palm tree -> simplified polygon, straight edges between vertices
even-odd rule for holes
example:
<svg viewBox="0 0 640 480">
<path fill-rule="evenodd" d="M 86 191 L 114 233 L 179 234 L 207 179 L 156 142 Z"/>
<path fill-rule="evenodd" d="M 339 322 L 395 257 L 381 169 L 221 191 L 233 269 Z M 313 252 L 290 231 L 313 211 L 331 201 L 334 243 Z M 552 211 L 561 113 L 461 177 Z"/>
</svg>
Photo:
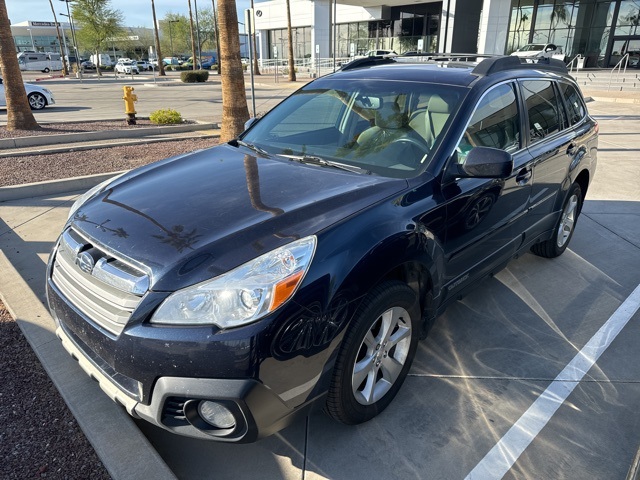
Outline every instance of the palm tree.
<svg viewBox="0 0 640 480">
<path fill-rule="evenodd" d="M 552 31 L 549 40 L 551 42 L 553 42 L 555 35 L 555 30 L 561 20 L 566 26 L 567 22 L 568 12 L 565 5 L 559 4 L 555 6 L 551 15 L 551 29 Z"/>
<path fill-rule="evenodd" d="M 287 18 L 288 47 L 288 62 L 289 66 L 288 79 L 290 81 L 296 81 L 295 67 L 294 56 L 293 41 L 291 21 L 291 17 L 290 0 L 286 0 Z"/>
<path fill-rule="evenodd" d="M 54 19 L 54 23 L 55 23 L 58 42 L 61 54 L 62 66 L 62 72 L 65 77 L 68 75 L 67 63 L 65 57 L 63 46 L 60 34 L 60 31 L 52 0 L 49 0 L 50 5 Z"/>
<path fill-rule="evenodd" d="M 223 114 L 220 138 L 220 142 L 226 142 L 234 138 L 243 131 L 245 123 L 249 118 L 244 82 L 243 68 L 240 56 L 240 48 L 236 4 L 235 0 L 218 0 L 218 13 L 221 57 L 218 61 L 224 66 L 221 75 L 222 105 Z"/>
<path fill-rule="evenodd" d="M 259 68 L 257 53 L 256 43 L 255 26 L 255 16 L 251 17 L 251 22 L 252 28 L 250 34 L 252 43 L 253 53 L 253 63 L 254 75 L 261 75 Z M 254 0 L 251 0 L 250 6 L 252 14 L 254 11 Z"/>
<path fill-rule="evenodd" d="M 7 112 L 7 130 L 36 130 L 40 128 L 31 111 L 19 66 L 17 57 L 15 44 L 12 35 L 5 0 L 0 0 L 0 66 L 2 70 L 3 81 L 5 89 Z"/>
<path fill-rule="evenodd" d="M 197 70 L 200 59 L 195 57 L 197 57 L 196 43 L 195 40 L 193 18 L 191 4 L 191 0 L 188 0 L 188 4 L 190 24 L 190 32 L 192 51 L 192 70 Z"/>
<path fill-rule="evenodd" d="M 159 70 L 159 76 L 167 76 L 164 69 L 164 65 L 162 61 L 162 57 L 159 37 L 154 0 L 151 0 L 151 3 L 153 16 L 154 32 L 156 48 L 156 55 L 157 63 Z"/>
</svg>

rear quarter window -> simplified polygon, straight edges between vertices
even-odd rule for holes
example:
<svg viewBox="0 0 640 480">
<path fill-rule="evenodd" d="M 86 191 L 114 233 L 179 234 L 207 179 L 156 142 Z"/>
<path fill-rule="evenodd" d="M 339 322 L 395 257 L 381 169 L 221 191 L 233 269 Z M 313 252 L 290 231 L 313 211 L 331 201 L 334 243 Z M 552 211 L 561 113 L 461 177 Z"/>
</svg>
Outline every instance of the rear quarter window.
<svg viewBox="0 0 640 480">
<path fill-rule="evenodd" d="M 582 96 L 573 85 L 561 82 L 558 83 L 561 96 L 563 97 L 567 111 L 568 121 L 570 125 L 573 125 L 580 122 L 586 115 L 586 108 Z"/>
</svg>

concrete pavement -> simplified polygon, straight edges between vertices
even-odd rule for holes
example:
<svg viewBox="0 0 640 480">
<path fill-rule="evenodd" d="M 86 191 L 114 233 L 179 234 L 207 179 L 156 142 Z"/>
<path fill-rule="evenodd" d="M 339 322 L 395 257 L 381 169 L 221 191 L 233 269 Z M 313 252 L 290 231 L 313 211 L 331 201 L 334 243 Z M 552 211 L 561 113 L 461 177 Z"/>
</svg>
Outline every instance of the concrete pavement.
<svg viewBox="0 0 640 480">
<path fill-rule="evenodd" d="M 409 377 L 389 409 L 369 423 L 355 427 L 341 426 L 318 412 L 271 437 L 252 445 L 226 445 L 177 437 L 140 421 L 136 424 L 98 389 L 66 354 L 51 332 L 52 321 L 43 307 L 45 261 L 76 194 L 59 194 L 0 203 L 0 247 L 6 260 L 1 260 L 0 291 L 31 343 L 114 478 L 214 478 L 448 478 L 464 478 L 519 419 L 640 283 L 640 165 L 637 161 L 640 141 L 640 111 L 633 105 L 593 102 L 588 107 L 600 122 L 600 148 L 598 168 L 568 252 L 552 261 L 526 254 L 449 309 L 437 321 L 428 338 L 421 343 Z M 640 365 L 638 351 L 640 314 L 636 312 L 623 330 L 573 391 L 504 478 L 624 478 L 640 444 L 640 418 L 636 412 L 640 397 Z"/>
</svg>

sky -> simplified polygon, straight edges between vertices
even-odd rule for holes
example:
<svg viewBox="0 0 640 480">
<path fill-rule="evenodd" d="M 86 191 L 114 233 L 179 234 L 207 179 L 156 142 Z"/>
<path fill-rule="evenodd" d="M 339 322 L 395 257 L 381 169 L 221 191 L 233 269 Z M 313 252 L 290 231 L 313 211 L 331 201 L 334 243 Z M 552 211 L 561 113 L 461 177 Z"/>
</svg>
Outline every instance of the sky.
<svg viewBox="0 0 640 480">
<path fill-rule="evenodd" d="M 20 23 L 28 20 L 35 21 L 53 21 L 49 0 L 5 0 L 10 20 L 12 24 Z M 111 0 L 110 4 L 112 8 L 120 10 L 124 16 L 124 26 L 131 27 L 146 27 L 151 28 L 153 24 L 150 0 Z M 188 0 L 155 0 L 156 15 L 158 20 L 162 19 L 167 13 L 172 13 L 188 15 Z M 239 20 L 243 22 L 244 12 L 250 5 L 250 0 L 235 0 L 239 14 Z M 67 21 L 64 17 L 60 17 L 58 13 L 66 13 L 66 7 L 63 1 L 53 0 L 59 22 Z M 199 10 L 212 9 L 212 0 L 192 0 L 192 9 L 196 3 Z M 239 29 L 242 33 L 242 25 Z"/>
</svg>

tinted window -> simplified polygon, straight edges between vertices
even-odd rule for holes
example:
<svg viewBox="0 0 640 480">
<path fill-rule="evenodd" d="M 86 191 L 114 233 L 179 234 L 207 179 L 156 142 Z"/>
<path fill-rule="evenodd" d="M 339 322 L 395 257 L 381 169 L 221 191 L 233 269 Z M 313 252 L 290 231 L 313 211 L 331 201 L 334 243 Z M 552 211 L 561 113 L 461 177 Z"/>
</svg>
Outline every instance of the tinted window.
<svg viewBox="0 0 640 480">
<path fill-rule="evenodd" d="M 515 92 L 512 84 L 504 84 L 489 90 L 478 105 L 473 115 L 469 125 L 458 147 L 458 154 L 463 156 L 472 148 L 476 146 L 489 147 L 506 150 L 512 152 L 518 150 L 520 146 L 520 123 Z"/>
<path fill-rule="evenodd" d="M 562 125 L 563 113 L 557 98 L 551 81 L 535 80 L 535 81 L 522 81 L 523 92 L 528 112 L 531 143 L 534 143 L 549 135 L 556 133 L 562 129 Z"/>
<path fill-rule="evenodd" d="M 564 83 L 559 83 L 558 85 L 562 96 L 564 99 L 567 110 L 569 124 L 573 125 L 583 119 L 586 113 L 586 110 L 581 95 L 574 86 Z"/>
</svg>

